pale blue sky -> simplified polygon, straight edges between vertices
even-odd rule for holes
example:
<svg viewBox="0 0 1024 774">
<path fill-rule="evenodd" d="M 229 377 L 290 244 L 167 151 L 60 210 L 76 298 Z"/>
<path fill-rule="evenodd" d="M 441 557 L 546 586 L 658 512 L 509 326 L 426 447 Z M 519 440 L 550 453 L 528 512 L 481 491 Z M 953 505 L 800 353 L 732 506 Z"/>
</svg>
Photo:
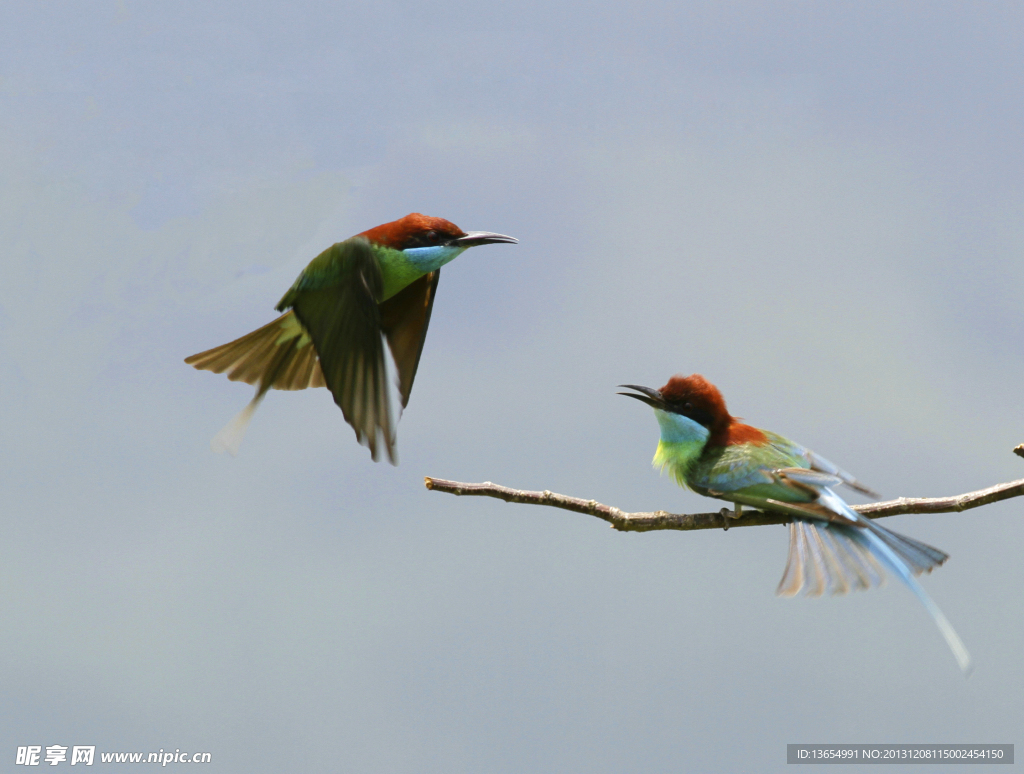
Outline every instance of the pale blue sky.
<svg viewBox="0 0 1024 774">
<path fill-rule="evenodd" d="M 790 742 L 1018 742 L 1024 708 L 1021 502 L 955 515 L 897 517 L 887 525 L 950 552 L 950 562 L 923 582 L 966 640 L 978 667 L 965 681 L 928 618 L 900 584 L 845 599 L 779 600 L 772 595 L 786 560 L 786 531 L 777 527 L 694 533 L 619 534 L 585 515 L 426 492 L 423 475 L 567 492 L 630 509 L 711 510 L 720 504 L 684 492 L 650 468 L 658 428 L 648 409 L 614 395 L 618 383 L 662 385 L 672 373 L 701 372 L 721 387 L 734 414 L 808 444 L 889 497 L 949 495 L 1024 476 L 1011 447 L 1023 442 L 1024 240 L 1024 12 L 1017 3 L 530 3 L 144 3 L 124 2 L 9 2 L 0 12 L 0 753 L 13 762 L 17 745 L 96 745 L 98 749 L 211 751 L 210 772 L 778 771 Z M 399 467 L 372 464 L 324 390 L 269 395 L 235 460 L 210 453 L 208 439 L 251 398 L 251 389 L 185 366 L 181 359 L 261 326 L 302 265 L 330 243 L 415 210 L 520 238 L 520 245 L 476 248 L 446 267 L 415 389 L 398 431 Z"/>
</svg>

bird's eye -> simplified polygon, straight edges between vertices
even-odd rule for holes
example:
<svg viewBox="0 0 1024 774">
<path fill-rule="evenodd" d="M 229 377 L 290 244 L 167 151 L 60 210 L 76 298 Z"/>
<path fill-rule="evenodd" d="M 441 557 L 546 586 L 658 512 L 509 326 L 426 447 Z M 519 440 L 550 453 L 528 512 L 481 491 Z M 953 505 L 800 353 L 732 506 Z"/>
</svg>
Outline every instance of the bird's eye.
<svg viewBox="0 0 1024 774">
<path fill-rule="evenodd" d="M 693 407 L 691 403 L 687 401 L 687 402 L 684 403 L 683 408 L 687 410 L 692 410 Z"/>
<path fill-rule="evenodd" d="M 425 237 L 428 241 L 432 242 L 436 240 L 438 235 L 436 231 L 430 230 L 426 232 Z"/>
</svg>

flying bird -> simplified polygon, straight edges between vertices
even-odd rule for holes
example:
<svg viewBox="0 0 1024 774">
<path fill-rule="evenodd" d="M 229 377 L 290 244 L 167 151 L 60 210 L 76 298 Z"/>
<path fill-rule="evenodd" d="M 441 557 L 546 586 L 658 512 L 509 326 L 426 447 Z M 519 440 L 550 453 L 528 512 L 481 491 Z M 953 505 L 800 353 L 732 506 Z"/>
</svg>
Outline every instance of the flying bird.
<svg viewBox="0 0 1024 774">
<path fill-rule="evenodd" d="M 934 620 L 962 670 L 970 671 L 971 659 L 957 632 L 914 577 L 942 564 L 949 556 L 940 550 L 894 532 L 855 512 L 832 488 L 844 484 L 869 496 L 875 494 L 845 471 L 811 451 L 775 433 L 749 426 L 730 415 L 720 391 L 701 375 L 675 376 L 659 390 L 635 385 L 619 385 L 636 393 L 617 393 L 640 400 L 653 408 L 660 427 L 660 439 L 653 462 L 658 469 L 667 469 L 679 485 L 703 495 L 736 503 L 737 516 L 744 504 L 768 511 L 781 511 L 795 518 L 789 525 L 789 557 L 776 594 L 791 597 L 803 590 L 810 596 L 869 588 L 884 582 L 884 568 L 895 574 L 916 594 Z"/>
<path fill-rule="evenodd" d="M 368 230 L 329 247 L 309 263 L 275 308 L 284 314 L 268 324 L 236 340 L 186 358 L 185 363 L 257 386 L 254 398 L 211 442 L 212 449 L 236 454 L 252 415 L 269 389 L 293 390 L 327 386 L 360 443 L 367 445 L 375 462 L 378 458 L 379 436 L 392 464 L 397 463 L 383 344 L 386 340 L 395 363 L 402 408 L 407 405 L 421 354 L 442 267 L 471 246 L 496 243 L 518 243 L 515 238 L 491 232 L 466 232 L 445 219 L 414 213 Z"/>
</svg>

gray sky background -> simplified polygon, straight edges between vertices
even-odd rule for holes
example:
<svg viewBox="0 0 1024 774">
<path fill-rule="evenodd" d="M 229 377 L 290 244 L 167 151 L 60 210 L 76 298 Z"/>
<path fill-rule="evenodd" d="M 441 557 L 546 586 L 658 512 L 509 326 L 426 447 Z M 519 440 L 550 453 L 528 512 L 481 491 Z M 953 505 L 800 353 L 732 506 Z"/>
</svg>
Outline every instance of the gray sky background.
<svg viewBox="0 0 1024 774">
<path fill-rule="evenodd" d="M 614 395 L 620 382 L 661 386 L 671 374 L 701 372 L 721 387 L 734 414 L 808 444 L 890 497 L 949 495 L 1024 476 L 1011 447 L 1024 441 L 1024 260 L 1024 11 L 1018 3 L 754 3 L 376 2 L 5 2 L 0 13 L 0 761 L 13 765 L 17 745 L 96 745 L 99 751 L 211 751 L 210 772 L 783 771 L 786 742 L 1024 742 L 1022 503 L 1014 501 L 959 515 L 897 517 L 888 526 L 950 551 L 951 561 L 923 582 L 967 642 L 978 668 L 966 681 L 921 606 L 901 584 L 846 598 L 781 600 L 772 596 L 786 560 L 786 531 L 777 527 L 694 533 L 618 534 L 589 516 L 426 492 L 423 475 L 567 492 L 631 509 L 710 510 L 720 505 L 681 490 L 650 467 L 658 430 L 650 410 Z M 398 429 L 400 465 L 372 464 L 324 390 L 269 395 L 236 459 L 213 455 L 208 440 L 251 398 L 251 388 L 185 366 L 181 359 L 261 326 L 303 265 L 328 244 L 413 210 L 520 237 L 521 245 L 476 248 L 446 267 L 414 393 Z"/>
</svg>

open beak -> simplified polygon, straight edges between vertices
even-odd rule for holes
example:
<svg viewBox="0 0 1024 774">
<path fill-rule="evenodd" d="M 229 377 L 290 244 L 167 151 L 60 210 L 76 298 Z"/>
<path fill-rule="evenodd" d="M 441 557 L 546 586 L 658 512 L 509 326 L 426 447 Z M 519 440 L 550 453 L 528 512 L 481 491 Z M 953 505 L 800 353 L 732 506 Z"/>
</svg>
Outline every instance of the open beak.
<svg viewBox="0 0 1024 774">
<path fill-rule="evenodd" d="M 514 244 L 519 243 L 517 239 L 513 237 L 491 232 L 475 231 L 453 240 L 448 244 L 461 247 L 469 247 L 486 244 L 501 243 L 509 243 Z"/>
<path fill-rule="evenodd" d="M 665 403 L 660 391 L 652 388 L 635 385 L 618 385 L 621 387 L 633 390 L 641 394 L 621 392 L 617 394 L 633 398 L 641 401 L 656 409 L 664 409 Z"/>
</svg>

